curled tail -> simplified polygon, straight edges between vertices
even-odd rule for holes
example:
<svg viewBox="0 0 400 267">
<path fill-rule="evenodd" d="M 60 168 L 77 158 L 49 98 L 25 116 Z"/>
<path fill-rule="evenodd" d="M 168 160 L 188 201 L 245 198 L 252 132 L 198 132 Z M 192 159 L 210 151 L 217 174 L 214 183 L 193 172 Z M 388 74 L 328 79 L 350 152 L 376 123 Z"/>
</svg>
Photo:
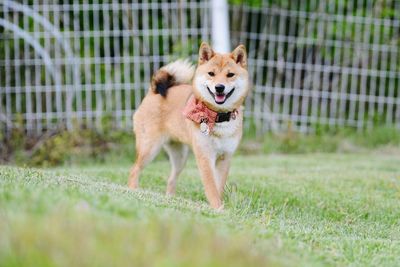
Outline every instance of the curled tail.
<svg viewBox="0 0 400 267">
<path fill-rule="evenodd" d="M 159 94 L 165 97 L 169 88 L 176 85 L 183 84 L 188 84 L 192 80 L 194 73 L 195 68 L 187 59 L 185 60 L 178 60 L 171 63 L 161 68 L 153 75 L 151 83 L 151 89 L 153 93 Z"/>
</svg>

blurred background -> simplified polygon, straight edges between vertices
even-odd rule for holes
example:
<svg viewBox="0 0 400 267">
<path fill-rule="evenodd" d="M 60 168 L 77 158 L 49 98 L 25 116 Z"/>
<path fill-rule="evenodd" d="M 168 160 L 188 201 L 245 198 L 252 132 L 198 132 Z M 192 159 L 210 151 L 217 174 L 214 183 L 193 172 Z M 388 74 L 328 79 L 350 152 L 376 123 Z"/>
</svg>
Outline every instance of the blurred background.
<svg viewBox="0 0 400 267">
<path fill-rule="evenodd" d="M 51 137 L 85 129 L 87 135 L 77 134 L 87 139 L 100 138 L 104 132 L 131 133 L 133 114 L 146 93 L 152 73 L 161 66 L 177 58 L 189 58 L 196 64 L 199 45 L 203 40 L 216 45 L 219 30 L 213 36 L 213 28 L 222 26 L 227 31 L 220 34 L 228 41 L 223 46 L 232 48 L 241 43 L 248 48 L 249 70 L 252 82 L 252 92 L 246 103 L 245 130 L 253 141 L 272 132 L 276 135 L 285 134 L 285 140 L 301 133 L 314 135 L 323 132 L 354 132 L 360 135 L 384 128 L 385 132 L 376 137 L 391 141 L 399 136 L 400 120 L 400 0 L 345 0 L 323 1 L 318 0 L 184 1 L 72 0 L 68 1 L 36 0 L 1 0 L 0 5 L 0 127 L 2 160 L 8 161 L 16 149 L 22 146 L 31 157 Z M 216 2 L 223 5 L 216 9 Z"/>
</svg>

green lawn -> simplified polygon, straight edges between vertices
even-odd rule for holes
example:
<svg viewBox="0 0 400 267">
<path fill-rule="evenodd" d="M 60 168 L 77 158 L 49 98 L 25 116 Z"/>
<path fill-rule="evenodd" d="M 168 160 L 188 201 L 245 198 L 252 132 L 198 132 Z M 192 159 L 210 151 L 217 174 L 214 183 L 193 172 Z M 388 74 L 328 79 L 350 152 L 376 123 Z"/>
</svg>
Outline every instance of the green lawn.
<svg viewBox="0 0 400 267">
<path fill-rule="evenodd" d="M 0 168 L 0 266 L 246 266 L 399 266 L 400 260 L 400 155 L 386 155 L 372 152 L 367 154 L 327 154 L 235 156 L 225 199 L 225 212 L 218 214 L 208 208 L 194 161 L 190 160 L 178 183 L 176 198 L 164 198 L 165 178 L 169 172 L 168 162 L 162 157 L 147 167 L 141 178 L 142 190 L 135 192 L 129 191 L 126 186 L 129 163 L 125 162 L 63 167 L 43 170 L 4 166 Z"/>
</svg>

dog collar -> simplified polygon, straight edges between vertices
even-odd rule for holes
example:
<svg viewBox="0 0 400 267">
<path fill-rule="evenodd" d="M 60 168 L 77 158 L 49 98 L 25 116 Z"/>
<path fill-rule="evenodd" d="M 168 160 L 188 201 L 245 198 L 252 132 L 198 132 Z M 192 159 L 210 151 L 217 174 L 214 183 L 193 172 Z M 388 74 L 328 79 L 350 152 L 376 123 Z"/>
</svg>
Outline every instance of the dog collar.
<svg viewBox="0 0 400 267">
<path fill-rule="evenodd" d="M 225 121 L 235 120 L 238 114 L 238 110 L 234 109 L 233 111 L 225 112 L 217 112 L 209 108 L 201 101 L 197 99 L 193 96 L 191 96 L 188 101 L 183 111 L 183 115 L 194 122 L 200 124 L 200 129 L 204 134 L 208 134 L 211 130 L 212 131 L 216 123 L 227 122 Z"/>
</svg>

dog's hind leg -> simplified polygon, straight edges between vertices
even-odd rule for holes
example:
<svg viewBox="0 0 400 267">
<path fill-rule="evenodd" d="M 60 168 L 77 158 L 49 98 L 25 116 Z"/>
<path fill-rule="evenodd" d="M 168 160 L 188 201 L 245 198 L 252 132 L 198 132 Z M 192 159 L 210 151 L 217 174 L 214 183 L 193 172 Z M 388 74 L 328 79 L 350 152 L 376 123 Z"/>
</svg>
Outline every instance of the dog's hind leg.
<svg viewBox="0 0 400 267">
<path fill-rule="evenodd" d="M 153 136 L 150 139 L 149 136 L 140 136 L 136 135 L 136 160 L 130 171 L 129 179 L 128 184 L 129 188 L 133 189 L 137 189 L 139 185 L 139 177 L 141 172 L 146 165 L 153 160 L 160 150 L 162 146 L 165 142 L 165 138 L 161 136 Z"/>
<path fill-rule="evenodd" d="M 187 160 L 189 150 L 188 146 L 181 143 L 175 142 L 169 142 L 164 145 L 164 148 L 167 153 L 168 154 L 171 165 L 171 170 L 170 175 L 167 182 L 167 187 L 166 194 L 169 195 L 174 195 L 175 193 L 176 184 L 176 180 L 179 175 L 183 169 Z"/>
</svg>

